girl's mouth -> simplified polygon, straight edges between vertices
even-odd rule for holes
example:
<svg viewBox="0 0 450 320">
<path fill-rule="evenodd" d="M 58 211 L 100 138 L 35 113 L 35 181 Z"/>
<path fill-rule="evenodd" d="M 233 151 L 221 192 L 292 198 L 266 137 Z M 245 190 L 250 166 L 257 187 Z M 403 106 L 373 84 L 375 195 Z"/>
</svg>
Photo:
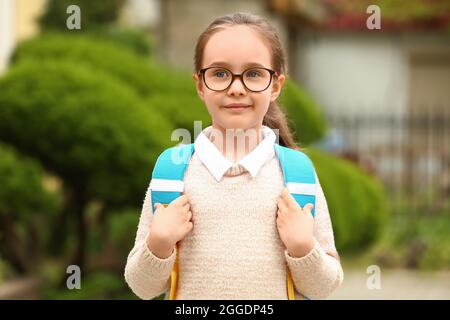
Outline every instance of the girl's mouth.
<svg viewBox="0 0 450 320">
<path fill-rule="evenodd" d="M 223 107 L 227 109 L 229 110 L 236 111 L 242 111 L 251 107 L 251 105 L 241 104 L 229 104 Z"/>
</svg>

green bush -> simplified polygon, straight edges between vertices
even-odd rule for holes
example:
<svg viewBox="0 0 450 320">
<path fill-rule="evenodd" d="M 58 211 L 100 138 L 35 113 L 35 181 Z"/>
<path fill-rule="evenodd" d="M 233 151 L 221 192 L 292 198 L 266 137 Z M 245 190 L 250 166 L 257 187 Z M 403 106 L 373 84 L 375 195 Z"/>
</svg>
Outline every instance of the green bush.
<svg viewBox="0 0 450 320">
<path fill-rule="evenodd" d="M 1 179 L 0 188 L 0 256 L 11 264 L 13 270 L 19 273 L 36 272 L 36 268 L 33 263 L 38 261 L 42 256 L 44 249 L 48 243 L 48 230 L 56 213 L 61 209 L 61 201 L 59 193 L 44 184 L 45 176 L 40 165 L 32 159 L 19 153 L 13 147 L 0 143 L 0 175 Z"/>
<path fill-rule="evenodd" d="M 326 198 L 335 233 L 336 247 L 340 250 L 361 250 L 374 243 L 381 235 L 386 225 L 389 211 L 385 192 L 380 182 L 374 177 L 370 176 L 353 164 L 315 149 L 312 148 L 305 151 L 311 158 L 316 168 L 317 173 Z"/>
<path fill-rule="evenodd" d="M 65 61 L 44 60 L 37 63 L 28 60 L 14 66 L 7 75 L 0 80 L 0 139 L 16 146 L 24 152 L 36 158 L 50 171 L 62 177 L 66 184 L 74 189 L 83 190 L 88 198 L 95 197 L 106 199 L 111 203 L 136 203 L 141 201 L 142 191 L 148 182 L 152 166 L 163 149 L 173 144 L 170 140 L 172 125 L 158 112 L 148 110 L 134 91 L 113 77 L 86 66 Z"/>
<path fill-rule="evenodd" d="M 423 217 L 417 221 L 418 227 L 417 237 L 425 244 L 424 254 L 419 261 L 419 267 L 423 269 L 447 269 L 450 264 L 450 236 L 448 231 L 450 230 L 450 214 L 448 213 L 444 215 L 436 217 Z"/>
<path fill-rule="evenodd" d="M 393 206 L 393 215 L 381 239 L 374 247 L 369 254 L 379 265 L 394 268 L 428 269 L 432 270 L 445 269 L 450 265 L 450 236 L 448 232 L 450 225 L 450 210 L 444 208 L 439 211 L 434 212 L 433 215 L 427 214 L 422 210 L 418 210 L 408 197 L 400 196 Z"/>
<path fill-rule="evenodd" d="M 58 33 L 47 33 L 20 44 L 14 54 L 13 61 L 17 63 L 23 60 L 31 60 L 37 63 L 44 60 L 66 59 L 71 61 L 74 65 L 82 64 L 90 66 L 94 70 L 100 70 L 118 78 L 135 90 L 142 96 L 148 96 L 152 94 L 181 95 L 195 95 L 195 89 L 190 75 L 185 73 L 174 70 L 166 66 L 159 65 L 150 59 L 137 54 L 128 48 L 98 37 L 80 34 L 69 35 Z"/>
<path fill-rule="evenodd" d="M 176 128 L 183 128 L 188 130 L 191 134 L 192 140 L 194 137 L 194 121 L 201 121 L 201 127 L 203 129 L 211 124 L 211 118 L 203 102 L 198 97 L 196 94 L 179 96 L 177 95 L 167 95 L 159 94 L 150 96 L 146 101 L 146 106 L 154 110 L 160 110 L 164 113 L 166 117 L 171 119 Z"/>
<path fill-rule="evenodd" d="M 155 53 L 155 44 L 152 37 L 147 32 L 141 31 L 134 29 L 129 28 L 127 29 L 115 27 L 109 27 L 107 28 L 100 28 L 90 31 L 89 35 L 98 39 L 98 41 L 109 41 L 113 42 L 118 45 L 126 47 L 132 50 L 136 53 L 144 57 L 153 56 Z"/>
<path fill-rule="evenodd" d="M 122 276 L 111 272 L 96 272 L 83 277 L 83 272 L 82 274 L 81 289 L 74 289 L 70 290 L 66 288 L 62 289 L 57 289 L 54 285 L 52 286 L 48 285 L 43 288 L 43 298 L 49 300 L 76 300 L 111 299 L 134 299 Z"/>
<path fill-rule="evenodd" d="M 138 226 L 141 208 L 130 208 L 119 211 L 121 212 L 113 212 L 110 216 L 108 223 L 108 229 L 110 233 L 110 238 L 115 247 L 120 255 L 124 258 L 124 262 L 128 254 L 133 247 L 135 241 L 137 226 Z"/>
<path fill-rule="evenodd" d="M 8 213 L 13 214 L 14 218 L 23 221 L 31 221 L 33 217 L 40 212 L 44 212 L 50 214 L 55 212 L 58 208 L 59 203 L 57 194 L 47 189 L 44 184 L 44 173 L 40 165 L 33 159 L 18 153 L 14 148 L 6 144 L 0 143 L 0 175 L 1 179 L 0 188 L 0 215 Z"/>
<path fill-rule="evenodd" d="M 282 105 L 287 112 L 290 122 L 294 124 L 296 142 L 299 142 L 301 147 L 312 144 L 312 143 L 320 140 L 326 134 L 327 126 L 325 117 L 321 108 L 306 92 L 291 80 L 287 80 L 283 88 L 279 99 L 280 105 Z"/>
</svg>

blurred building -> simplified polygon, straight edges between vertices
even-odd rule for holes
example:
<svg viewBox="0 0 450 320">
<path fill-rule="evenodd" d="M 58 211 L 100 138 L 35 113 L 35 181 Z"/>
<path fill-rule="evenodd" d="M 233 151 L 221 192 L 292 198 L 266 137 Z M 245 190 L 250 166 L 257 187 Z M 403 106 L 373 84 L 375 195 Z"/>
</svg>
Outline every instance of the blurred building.
<svg viewBox="0 0 450 320">
<path fill-rule="evenodd" d="M 235 0 L 221 1 L 199 0 L 190 0 L 186 1 L 180 0 L 159 0 L 160 14 L 160 21 L 156 35 L 160 50 L 160 58 L 165 62 L 191 72 L 193 71 L 195 45 L 198 37 L 215 18 L 223 15 L 240 11 L 245 12 L 249 12 L 262 15 L 270 19 L 273 24 L 280 30 L 280 36 L 285 44 L 286 42 L 284 29 L 281 19 L 276 13 L 269 13 L 264 0 L 249 0 L 245 1 Z"/>
<path fill-rule="evenodd" d="M 443 107 L 450 99 L 450 21 L 450 4 L 444 5 L 447 1 L 435 1 L 435 5 L 441 4 L 448 11 L 432 10 L 424 17 L 414 15 L 414 8 L 410 8 L 402 19 L 393 17 L 394 12 L 386 12 L 381 8 L 381 30 L 367 30 L 366 21 L 370 14 L 366 13 L 366 9 L 372 1 L 325 0 L 315 1 L 316 5 L 321 4 L 320 14 L 313 20 L 305 20 L 304 10 L 306 1 L 274 0 L 270 1 L 272 11 L 282 16 L 288 27 L 289 37 L 295 41 L 291 46 L 291 68 L 296 79 L 305 86 L 321 103 L 329 114 L 402 114 L 424 111 L 439 112 L 435 108 Z M 410 1 L 410 7 L 426 1 Z"/>
<path fill-rule="evenodd" d="M 401 185 L 422 192 L 436 188 L 444 191 L 443 197 L 449 197 L 450 173 L 450 3 L 446 1 L 435 1 L 431 4 L 421 0 L 413 0 L 403 7 L 398 1 L 390 7 L 380 7 L 381 29 L 368 30 L 366 22 L 371 13 L 366 10 L 373 1 L 323 0 L 314 2 L 317 7 L 315 19 L 305 19 L 305 5 L 310 1 L 269 0 L 272 11 L 282 16 L 286 22 L 291 49 L 291 70 L 296 80 L 309 90 L 324 108 L 332 127 L 330 139 L 343 139 L 341 153 L 351 160 L 374 169 L 391 186 Z"/>
<path fill-rule="evenodd" d="M 22 40 L 30 37 L 34 35 L 39 31 L 36 19 L 41 15 L 45 7 L 46 0 L 35 0 L 31 1 L 27 0 L 0 0 L 0 73 L 5 70 L 12 52 L 16 44 Z"/>
</svg>

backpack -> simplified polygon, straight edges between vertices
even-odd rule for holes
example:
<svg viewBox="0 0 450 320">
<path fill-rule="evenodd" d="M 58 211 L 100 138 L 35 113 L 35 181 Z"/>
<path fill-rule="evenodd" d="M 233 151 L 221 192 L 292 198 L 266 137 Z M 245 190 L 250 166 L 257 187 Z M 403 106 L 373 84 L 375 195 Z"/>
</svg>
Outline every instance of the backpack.
<svg viewBox="0 0 450 320">
<path fill-rule="evenodd" d="M 160 203 L 166 206 L 181 195 L 184 190 L 184 175 L 194 150 L 194 144 L 185 144 L 166 149 L 158 158 L 153 170 L 150 184 L 152 208 L 155 213 L 155 203 Z M 316 198 L 316 182 L 314 166 L 308 156 L 303 152 L 288 148 L 275 143 L 274 148 L 278 157 L 283 174 L 285 184 L 289 191 L 296 201 L 302 208 L 308 203 L 314 204 L 312 211 L 313 218 L 315 216 Z M 171 273 L 170 289 L 168 295 L 170 300 L 175 299 L 178 281 L 178 255 Z M 286 266 L 287 270 L 286 277 L 288 300 L 295 300 L 294 285 L 288 266 Z"/>
</svg>

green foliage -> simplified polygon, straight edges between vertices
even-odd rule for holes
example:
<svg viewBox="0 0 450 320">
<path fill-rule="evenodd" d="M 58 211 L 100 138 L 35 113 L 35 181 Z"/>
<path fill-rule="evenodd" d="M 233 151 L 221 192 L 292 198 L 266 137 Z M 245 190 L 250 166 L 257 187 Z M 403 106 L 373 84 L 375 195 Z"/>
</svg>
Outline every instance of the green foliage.
<svg viewBox="0 0 450 320">
<path fill-rule="evenodd" d="M 297 142 L 299 142 L 301 147 L 308 145 L 321 139 L 325 135 L 327 128 L 325 117 L 321 109 L 311 97 L 302 89 L 291 80 L 287 80 L 282 90 L 279 100 L 280 104 L 284 107 L 287 112 L 289 120 L 295 125 L 295 138 Z"/>
<path fill-rule="evenodd" d="M 0 175 L 1 179 L 0 190 L 0 215 L 7 213 L 12 214 L 16 220 L 30 221 L 32 217 L 40 213 L 44 212 L 49 214 L 57 210 L 59 204 L 57 194 L 46 189 L 44 185 L 44 174 L 42 169 L 38 163 L 34 160 L 18 153 L 15 149 L 10 146 L 0 143 Z"/>
<path fill-rule="evenodd" d="M 10 263 L 12 273 L 36 272 L 37 268 L 31 264 L 42 257 L 48 240 L 46 227 L 50 226 L 55 215 L 62 206 L 61 200 L 57 191 L 45 184 L 46 177 L 40 165 L 33 159 L 21 154 L 11 146 L 0 142 L 0 175 L 1 179 L 0 190 L 0 257 Z M 0 267 L 5 270 L 9 269 L 5 267 L 1 261 Z M 0 279 L 3 273 L 0 269 Z"/>
<path fill-rule="evenodd" d="M 374 243 L 381 235 L 387 222 L 389 209 L 387 205 L 387 199 L 381 184 L 375 177 L 370 176 L 354 165 L 346 161 L 311 148 L 305 151 L 311 158 L 314 164 L 322 187 L 326 198 L 335 233 L 336 247 L 340 250 L 361 250 Z"/>
<path fill-rule="evenodd" d="M 5 261 L 0 258 L 0 285 L 5 281 L 6 275 L 6 270 L 8 266 L 7 265 L 6 261 Z"/>
<path fill-rule="evenodd" d="M 191 134 L 192 139 L 189 143 L 194 142 L 194 121 L 201 121 L 201 129 L 203 129 L 211 124 L 211 118 L 203 102 L 195 95 L 185 95 L 181 97 L 177 95 L 156 94 L 149 97 L 146 102 L 146 105 L 153 110 L 161 110 L 166 116 L 172 120 L 176 128 L 183 128 L 188 130 Z"/>
<path fill-rule="evenodd" d="M 393 207 L 393 211 L 392 218 L 382 237 L 371 252 L 371 256 L 382 266 L 399 268 L 403 267 L 417 269 L 428 269 L 432 270 L 445 269 L 450 265 L 450 236 L 448 232 L 450 229 L 450 211 L 448 206 L 436 211 L 432 215 L 427 214 L 425 210 L 418 210 L 412 204 L 414 201 L 403 196 L 398 199 Z"/>
<path fill-rule="evenodd" d="M 126 29 L 113 26 L 111 27 L 105 27 L 97 28 L 89 32 L 89 36 L 98 38 L 96 39 L 102 42 L 109 41 L 113 42 L 118 45 L 125 47 L 132 50 L 136 53 L 145 57 L 152 56 L 154 53 L 155 47 L 154 49 L 155 44 L 153 40 L 149 34 L 145 32 L 130 28 Z"/>
<path fill-rule="evenodd" d="M 67 61 L 42 60 L 39 64 L 29 60 L 14 66 L 7 75 L 0 80 L 0 139 L 16 146 L 25 152 L 39 159 L 44 166 L 64 179 L 69 186 L 84 190 L 88 196 L 106 199 L 112 203 L 135 203 L 140 200 L 141 192 L 148 181 L 151 167 L 162 150 L 173 143 L 160 137 L 169 137 L 172 127 L 160 113 L 148 110 L 133 90 L 113 77 L 84 65 L 75 65 Z"/>
<path fill-rule="evenodd" d="M 195 95 L 195 90 L 192 79 L 186 73 L 173 70 L 167 67 L 159 65 L 147 58 L 136 54 L 130 49 L 107 40 L 100 40 L 94 36 L 82 35 L 70 35 L 59 33 L 48 33 L 20 44 L 12 58 L 16 63 L 26 59 L 38 62 L 44 60 L 65 59 L 70 60 L 74 65 L 83 64 L 88 65 L 92 68 L 101 70 L 121 80 L 131 88 L 135 90 L 142 96 L 147 96 L 153 94 L 160 94 Z"/>
<path fill-rule="evenodd" d="M 139 208 L 129 208 L 121 211 L 112 213 L 108 222 L 108 229 L 110 233 L 110 238 L 115 247 L 118 251 L 125 259 L 129 252 L 132 248 L 135 240 L 137 227 L 139 222 L 140 210 Z"/>
<path fill-rule="evenodd" d="M 419 268 L 424 269 L 444 269 L 450 267 L 450 236 L 448 231 L 450 230 L 450 212 L 445 215 L 431 218 L 422 217 L 417 224 L 417 236 L 419 240 L 425 244 L 425 250 L 419 262 Z"/>
<path fill-rule="evenodd" d="M 392 20 L 401 23 L 428 22 L 439 18 L 444 12 L 448 12 L 450 9 L 450 3 L 446 0 L 436 0 L 431 2 L 426 0 L 411 0 L 407 1 L 399 0 L 380 0 L 376 1 L 366 0 L 362 0 L 358 1 L 342 1 L 330 2 L 331 8 L 334 11 L 339 14 L 359 14 L 365 11 L 369 5 L 375 4 L 379 7 L 384 19 Z"/>
<path fill-rule="evenodd" d="M 43 291 L 43 298 L 50 300 L 81 300 L 104 299 L 135 299 L 123 279 L 124 276 L 109 272 L 94 272 L 82 278 L 80 289 L 74 289 L 70 290 L 66 288 L 62 289 L 57 289 L 53 286 L 47 286 Z"/>
</svg>

